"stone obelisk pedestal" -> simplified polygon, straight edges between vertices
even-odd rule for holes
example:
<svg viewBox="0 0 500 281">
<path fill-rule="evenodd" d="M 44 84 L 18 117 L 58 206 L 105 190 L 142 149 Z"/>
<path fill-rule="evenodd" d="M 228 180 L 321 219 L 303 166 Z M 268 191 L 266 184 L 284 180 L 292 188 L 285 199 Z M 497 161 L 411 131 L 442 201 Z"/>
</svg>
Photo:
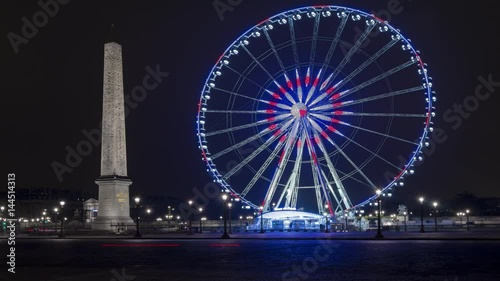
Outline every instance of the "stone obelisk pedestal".
<svg viewBox="0 0 500 281">
<path fill-rule="evenodd" d="M 98 215 L 92 226 L 93 229 L 98 230 L 116 231 L 120 225 L 124 225 L 123 230 L 134 228 L 134 222 L 130 216 L 129 186 L 133 183 L 127 176 L 126 138 L 125 129 L 125 116 L 123 82 L 122 49 L 121 47 L 112 36 L 104 46 L 104 71 L 103 94 L 103 110 L 101 144 L 101 171 L 100 176 L 96 181 L 99 187 L 99 191 L 98 204 L 99 204 Z"/>
</svg>

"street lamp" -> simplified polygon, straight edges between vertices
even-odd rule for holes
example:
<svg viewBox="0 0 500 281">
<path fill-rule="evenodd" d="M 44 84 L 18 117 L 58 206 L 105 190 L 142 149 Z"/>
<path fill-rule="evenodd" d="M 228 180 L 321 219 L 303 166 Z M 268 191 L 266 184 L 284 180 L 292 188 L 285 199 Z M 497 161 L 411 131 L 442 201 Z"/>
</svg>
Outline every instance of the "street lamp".
<svg viewBox="0 0 500 281">
<path fill-rule="evenodd" d="M 46 211 L 43 211 L 42 214 L 42 225 L 43 229 L 42 231 L 44 234 L 45 230 L 45 222 L 46 216 L 45 218 L 46 214 Z"/>
<path fill-rule="evenodd" d="M 439 231 L 437 229 L 437 215 L 438 211 L 437 210 L 438 202 L 433 202 L 434 212 L 435 215 L 434 216 L 435 228 L 435 232 Z"/>
<path fill-rule="evenodd" d="M 202 221 L 201 214 L 203 210 L 201 207 L 198 209 L 200 216 L 200 222 L 199 233 L 202 233 Z"/>
<path fill-rule="evenodd" d="M 228 234 L 232 234 L 232 217 L 231 212 L 232 208 L 232 204 L 230 201 L 228 204 L 229 221 L 229 229 Z"/>
<path fill-rule="evenodd" d="M 423 206 L 424 198 L 422 197 L 419 198 L 420 206 L 420 211 L 421 225 L 420 232 L 423 233 L 425 232 L 424 228 L 423 219 Z"/>
<path fill-rule="evenodd" d="M 150 229 L 150 218 L 151 210 L 149 207 L 146 211 L 146 214 L 147 228 L 148 233 Z"/>
<path fill-rule="evenodd" d="M 59 238 L 63 238 L 64 237 L 63 230 L 63 224 L 64 220 L 62 219 L 62 215 L 63 209 L 65 205 L 65 201 L 60 201 L 61 212 L 60 217 L 61 215 L 61 227 L 60 232 L 58 236 Z"/>
<path fill-rule="evenodd" d="M 376 224 L 378 225 L 377 229 L 377 233 L 375 237 L 375 238 L 380 239 L 384 238 L 384 237 L 381 231 L 381 212 L 382 214 L 381 207 L 381 197 L 382 191 L 379 189 L 376 190 L 377 200 L 378 209 L 377 216 L 378 223 Z"/>
<path fill-rule="evenodd" d="M 140 234 L 139 225 L 139 218 L 140 220 L 139 213 L 139 207 L 140 199 L 139 197 L 135 197 L 134 199 L 136 206 L 136 233 L 134 237 L 136 238 L 140 238 L 143 236 Z"/>
<path fill-rule="evenodd" d="M 462 218 L 463 214 L 464 213 L 461 212 L 457 213 L 457 215 L 460 219 L 460 224 L 462 228 L 463 222 Z"/>
<path fill-rule="evenodd" d="M 55 215 L 54 224 L 54 228 L 56 234 L 57 232 L 57 221 L 59 214 L 59 210 L 57 207 L 53 209 Z"/>
<path fill-rule="evenodd" d="M 228 198 L 227 194 L 224 193 L 222 196 L 223 204 L 223 212 L 224 226 L 224 230 L 223 234 L 221 238 L 223 239 L 227 239 L 230 238 L 230 237 L 227 232 L 227 206 L 226 201 Z"/>
<path fill-rule="evenodd" d="M 348 210 L 343 211 L 345 212 L 345 217 L 344 215 L 345 221 L 345 232 L 348 232 Z"/>
<path fill-rule="evenodd" d="M 202 217 L 200 220 L 200 233 L 202 233 L 202 221 L 206 221 L 208 219 L 206 217 Z"/>
<path fill-rule="evenodd" d="M 406 224 L 407 218 L 407 212 L 405 212 L 407 211 L 403 212 L 404 218 L 404 231 L 407 231 L 407 222 Z"/>
<path fill-rule="evenodd" d="M 470 210 L 467 209 L 466 212 L 466 217 L 467 215 L 466 219 L 467 217 L 466 224 L 466 230 L 468 231 L 470 230 L 469 221 L 469 216 Z"/>
<path fill-rule="evenodd" d="M 263 206 L 261 206 L 259 207 L 260 217 L 260 233 L 265 233 L 263 225 Z"/>
<path fill-rule="evenodd" d="M 192 221 L 191 214 L 189 214 L 189 228 L 188 235 L 193 235 L 192 228 Z M 193 203 L 193 201 L 191 200 L 189 200 L 188 203 L 190 207 L 190 210 Z"/>
<path fill-rule="evenodd" d="M 326 212 L 324 213 L 325 217 L 325 233 L 329 233 L 328 218 L 328 213 Z M 325 207 L 328 212 L 329 205 L 327 204 L 326 203 Z"/>
</svg>

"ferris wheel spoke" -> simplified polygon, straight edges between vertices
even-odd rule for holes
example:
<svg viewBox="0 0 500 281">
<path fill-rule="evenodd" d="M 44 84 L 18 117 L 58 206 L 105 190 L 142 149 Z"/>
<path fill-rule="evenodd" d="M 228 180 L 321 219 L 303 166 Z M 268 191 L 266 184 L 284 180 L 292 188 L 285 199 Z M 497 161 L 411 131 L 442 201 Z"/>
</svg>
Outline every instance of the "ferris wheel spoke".
<svg viewBox="0 0 500 281">
<path fill-rule="evenodd" d="M 289 113 L 289 111 L 280 111 L 271 109 L 265 110 L 243 111 L 245 110 L 212 110 L 208 109 L 203 112 L 210 113 L 230 114 L 270 114 L 268 115 L 275 114 L 282 114 Z"/>
<path fill-rule="evenodd" d="M 253 54 L 243 45 L 242 47 L 252 59 L 269 77 L 279 89 L 282 94 L 293 104 L 295 104 L 295 102 L 294 100 L 289 93 L 285 90 L 283 86 L 280 85 L 265 67 L 261 64 L 259 60 L 257 60 Z"/>
<path fill-rule="evenodd" d="M 253 136 L 248 138 L 241 142 L 233 145 L 215 154 L 211 157 L 212 160 L 224 155 L 247 144 L 264 136 L 269 133 L 279 134 L 283 131 L 287 131 L 285 130 L 292 124 L 293 120 L 293 119 L 289 120 L 285 120 L 278 124 L 274 124 L 269 127 L 265 129 L 261 132 Z"/>
<path fill-rule="evenodd" d="M 322 69 L 320 69 L 307 95 L 305 103 L 307 104 L 314 93 L 318 85 L 319 81 L 322 71 Z"/>
<path fill-rule="evenodd" d="M 311 114 L 312 116 L 324 121 L 328 121 L 335 124 L 338 124 L 350 127 L 356 129 L 360 130 L 374 134 L 399 141 L 414 145 L 418 145 L 417 143 L 404 139 L 398 137 L 383 133 L 372 130 L 357 126 L 353 125 L 349 123 L 325 116 L 323 115 Z"/>
<path fill-rule="evenodd" d="M 367 25 L 367 27 L 350 50 L 337 67 L 334 72 L 332 80 L 334 80 L 343 69 L 345 66 L 350 60 L 354 53 L 358 51 L 359 48 L 363 43 L 371 32 L 375 26 L 376 25 Z"/>
<path fill-rule="evenodd" d="M 337 129 L 331 126 L 326 125 L 326 129 L 329 131 L 334 133 L 344 138 L 348 141 L 356 145 L 371 154 L 372 156 L 377 158 L 400 171 L 402 169 L 392 163 L 388 160 L 369 149 L 352 139 L 338 131 Z M 328 135 L 322 134 L 327 140 L 337 148 L 338 147 Z M 323 131 L 319 125 L 314 125 L 315 129 Z M 315 123 L 317 124 L 315 121 L 311 120 L 311 123 Z M 343 151 L 339 149 L 339 151 L 342 155 Z M 370 185 L 371 186 L 371 182 L 368 182 Z M 356 164 L 352 163 L 354 167 L 354 165 Z"/>
<path fill-rule="evenodd" d="M 418 86 L 416 87 L 410 88 L 391 92 L 370 97 L 361 99 L 348 101 L 346 102 L 342 102 L 336 103 L 332 105 L 336 108 L 341 108 L 346 106 L 350 106 L 364 103 L 393 97 L 411 93 L 417 92 L 421 90 L 426 89 L 422 86 Z"/>
<path fill-rule="evenodd" d="M 371 186 L 376 190 L 376 186 L 364 173 L 354 162 L 326 133 L 314 120 L 309 119 L 312 125 L 313 123 L 313 128 L 317 131 L 335 147 L 339 152 L 355 169 L 367 182 Z M 339 132 L 335 130 L 335 134 L 336 133 L 350 140 L 349 138 Z M 364 148 L 371 152 L 371 150 L 366 149 L 368 148 L 362 147 Z M 376 154 L 372 152 L 373 155 L 378 155 Z"/>
<path fill-rule="evenodd" d="M 290 179 L 290 183 L 291 187 L 289 186 L 284 189 L 282 193 L 278 202 L 278 205 L 280 205 L 282 199 L 286 194 L 286 199 L 284 207 L 286 208 L 295 207 L 297 193 L 300 181 L 300 175 L 302 163 L 304 145 L 305 139 L 305 135 L 301 134 L 299 139 L 297 142 L 297 153 L 293 169 L 291 175 Z"/>
<path fill-rule="evenodd" d="M 399 42 L 395 40 L 391 40 L 391 41 L 378 51 L 362 64 L 348 75 L 341 81 L 339 85 L 337 85 L 336 89 L 340 88 L 349 82 L 356 76 L 365 69 L 369 66 L 381 56 L 386 53 L 389 49 Z"/>
<path fill-rule="evenodd" d="M 293 149 L 294 145 L 297 140 L 297 134 L 300 127 L 300 123 L 296 118 L 290 133 L 286 141 L 286 143 L 278 162 L 278 165 L 272 179 L 268 190 L 265 196 L 263 210 L 266 211 L 269 209 L 269 206 L 276 190 L 281 179 L 285 168 L 288 162 L 288 159 Z"/>
<path fill-rule="evenodd" d="M 388 77 L 414 64 L 416 64 L 416 61 L 414 61 L 410 60 L 410 61 L 404 63 L 379 75 L 368 80 L 348 90 L 344 91 L 340 94 L 335 94 L 329 99 L 333 100 L 337 100 L 341 98 L 343 98 L 360 90 L 375 83 Z"/>
<path fill-rule="evenodd" d="M 368 152 L 373 156 L 381 160 L 389 165 L 393 167 L 399 171 L 401 171 L 403 170 L 399 167 L 395 165 L 386 159 L 382 157 L 376 153 L 362 145 L 350 138 L 344 135 L 341 135 L 349 141 L 353 143 L 364 150 Z"/>
<path fill-rule="evenodd" d="M 281 131 L 280 133 L 274 135 L 266 141 L 259 147 L 246 158 L 242 161 L 239 163 L 224 175 L 223 174 L 223 179 L 226 180 L 236 173 L 243 167 L 246 165 L 256 157 L 263 151 L 272 143 L 276 140 L 280 139 L 280 142 L 284 142 L 286 138 L 287 137 L 280 138 L 285 132 Z"/>
<path fill-rule="evenodd" d="M 309 136 L 308 136 L 304 133 L 306 136 L 305 140 L 307 145 L 309 157 L 311 160 L 310 162 L 313 181 L 316 197 L 317 204 L 318 206 L 318 210 L 323 213 L 323 207 L 321 195 L 321 188 L 320 190 L 321 185 L 318 173 L 318 168 L 316 164 L 317 159 L 315 153 L 310 149 L 311 145 L 309 140 Z"/>
<path fill-rule="evenodd" d="M 336 213 L 339 208 L 343 210 L 342 205 L 343 201 L 340 199 L 338 197 L 333 188 L 331 183 L 327 181 L 326 184 L 328 188 L 328 189 L 333 196 L 335 201 L 337 205 L 337 206 L 334 211 Z M 326 180 L 328 178 L 323 170 L 321 170 L 323 176 Z M 331 208 L 331 206 L 329 203 L 329 207 Z"/>
<path fill-rule="evenodd" d="M 241 196 L 244 197 L 248 194 L 255 184 L 261 177 L 262 175 L 267 169 L 271 163 L 273 159 L 277 157 L 279 152 L 282 148 L 284 146 L 285 142 L 280 141 L 272 152 L 253 177 L 241 193 Z"/>
<path fill-rule="evenodd" d="M 314 67 L 313 66 L 313 62 L 315 61 L 317 44 L 318 39 L 318 35 L 320 23 L 320 19 L 321 19 L 320 13 L 317 13 L 314 22 L 313 36 L 311 42 L 310 58 L 309 60 L 310 64 L 310 68 Z"/>
<path fill-rule="evenodd" d="M 317 184 L 315 181 L 315 188 L 318 206 L 319 211 L 324 209 L 324 205 L 321 198 L 321 192 L 322 190 L 328 205 L 330 206 L 332 201 L 327 191 L 325 186 L 328 179 L 321 176 L 324 175 L 319 162 L 317 154 L 313 145 L 311 142 L 311 133 L 309 133 L 309 127 L 305 124 L 311 124 L 304 120 L 303 119 L 305 129 L 304 130 L 306 137 L 306 142 L 310 157 L 311 161 L 311 165 L 313 170 L 313 175 L 317 176 Z M 314 138 L 316 141 L 318 139 Z"/>
<path fill-rule="evenodd" d="M 245 75 L 242 74 L 236 70 L 229 66 L 224 66 L 227 68 L 239 76 L 239 77 L 244 79 L 248 81 L 256 86 L 261 89 L 265 91 L 266 89 L 256 82 L 249 78 Z M 281 99 L 278 95 L 276 98 Z"/>
<path fill-rule="evenodd" d="M 271 38 L 267 30 L 265 29 L 264 28 L 264 33 L 269 44 L 283 73 L 284 73 L 287 83 L 288 87 L 292 90 L 293 90 L 293 86 L 290 80 L 286 74 L 285 66 L 284 65 L 279 55 Z"/>
<path fill-rule="evenodd" d="M 270 105 L 270 106 L 277 107 L 283 109 L 290 110 L 291 108 L 290 106 L 280 103 L 254 98 L 244 95 L 238 93 L 223 89 L 215 87 L 212 89 L 227 93 L 232 95 L 241 97 L 247 99 L 252 100 Z"/>
<path fill-rule="evenodd" d="M 269 123 L 271 123 L 282 120 L 286 118 L 291 116 L 291 114 L 283 114 L 273 117 L 267 118 L 263 120 L 252 123 L 247 124 L 233 127 L 216 131 L 210 132 L 205 133 L 206 138 L 207 137 L 236 131 L 253 127 L 255 127 Z"/>
<path fill-rule="evenodd" d="M 345 205 L 346 209 L 349 209 L 352 205 L 351 201 L 346 192 L 342 182 L 329 156 L 329 154 L 323 144 L 321 139 L 317 133 L 314 133 L 316 143 L 323 155 L 327 164 L 327 166 L 335 182 L 337 189 L 338 193 L 339 193 L 341 198 Z M 319 133 L 323 134 L 324 132 L 320 129 Z M 313 123 L 313 127 L 318 131 L 315 125 Z"/>
<path fill-rule="evenodd" d="M 388 117 L 407 118 L 426 118 L 429 116 L 426 114 L 416 114 L 396 113 L 359 113 L 344 111 L 336 111 L 332 112 L 324 113 L 325 114 L 339 116 L 337 115 L 353 116 L 374 117 Z"/>
<path fill-rule="evenodd" d="M 322 77 L 326 72 L 327 68 L 335 51 L 346 24 L 348 20 L 348 16 L 344 16 L 341 21 L 340 25 L 337 29 L 335 36 L 330 46 L 324 61 L 321 68 L 322 69 L 324 70 Z M 328 79 L 321 85 L 320 90 L 323 90 L 329 82 L 333 77 L 333 72 Z M 321 76 L 320 81 L 322 78 Z"/>
<path fill-rule="evenodd" d="M 295 71 L 296 72 L 296 76 L 297 92 L 299 102 L 302 103 L 303 95 L 303 90 L 302 88 L 300 75 L 297 67 Z"/>
<path fill-rule="evenodd" d="M 352 171 L 349 173 L 345 173 L 337 169 L 337 170 L 341 176 L 341 180 L 344 181 L 347 179 L 350 179 L 357 182 L 358 183 L 367 187 L 371 188 L 371 186 L 367 183 L 366 182 L 361 180 L 354 177 L 352 176 L 358 172 L 356 171 Z"/>
<path fill-rule="evenodd" d="M 333 86 L 329 89 L 323 93 L 319 95 L 316 99 L 311 102 L 309 106 L 311 107 L 317 103 L 323 100 L 331 95 L 336 88 L 337 90 L 337 88 L 340 83 L 339 81 L 337 84 Z M 329 76 L 326 82 L 328 82 L 328 79 L 333 76 Z"/>
<path fill-rule="evenodd" d="M 295 33 L 294 20 L 288 20 L 289 24 L 290 34 L 292 45 L 293 52 L 295 65 L 297 68 L 299 64 L 298 48 L 297 50 L 296 37 Z"/>
</svg>

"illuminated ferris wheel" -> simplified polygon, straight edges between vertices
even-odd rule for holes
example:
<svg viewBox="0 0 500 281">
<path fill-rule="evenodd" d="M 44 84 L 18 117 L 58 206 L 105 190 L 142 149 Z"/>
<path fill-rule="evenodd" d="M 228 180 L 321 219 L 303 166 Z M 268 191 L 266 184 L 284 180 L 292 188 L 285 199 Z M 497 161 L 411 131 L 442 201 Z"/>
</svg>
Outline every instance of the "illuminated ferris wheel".
<svg viewBox="0 0 500 281">
<path fill-rule="evenodd" d="M 423 159 L 422 148 L 429 145 L 428 135 L 432 130 L 433 104 L 436 100 L 426 66 L 420 54 L 400 31 L 373 15 L 354 9 L 337 6 L 315 6 L 295 9 L 278 14 L 255 25 L 230 44 L 211 70 L 202 91 L 198 107 L 197 135 L 202 157 L 209 173 L 218 184 L 235 198 L 250 207 L 266 211 L 303 209 L 313 212 L 333 214 L 363 206 L 374 199 L 376 188 L 389 193 L 395 187 L 402 188 L 406 177 L 414 173 L 414 166 Z"/>
</svg>

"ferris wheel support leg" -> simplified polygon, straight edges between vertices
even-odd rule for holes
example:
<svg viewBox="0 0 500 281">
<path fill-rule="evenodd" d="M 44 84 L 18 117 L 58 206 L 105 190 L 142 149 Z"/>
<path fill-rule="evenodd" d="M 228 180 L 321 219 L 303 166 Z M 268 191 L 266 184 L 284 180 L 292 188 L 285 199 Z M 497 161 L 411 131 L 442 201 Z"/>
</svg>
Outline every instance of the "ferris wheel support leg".
<svg viewBox="0 0 500 281">
<path fill-rule="evenodd" d="M 297 133 L 301 123 L 296 120 L 291 131 L 291 132 L 286 141 L 285 147 L 280 158 L 280 161 L 274 175 L 269 188 L 266 194 L 264 201 L 263 211 L 268 211 L 273 197 L 283 173 L 287 163 L 292 150 L 293 150 L 293 145 L 297 138 Z"/>
</svg>

